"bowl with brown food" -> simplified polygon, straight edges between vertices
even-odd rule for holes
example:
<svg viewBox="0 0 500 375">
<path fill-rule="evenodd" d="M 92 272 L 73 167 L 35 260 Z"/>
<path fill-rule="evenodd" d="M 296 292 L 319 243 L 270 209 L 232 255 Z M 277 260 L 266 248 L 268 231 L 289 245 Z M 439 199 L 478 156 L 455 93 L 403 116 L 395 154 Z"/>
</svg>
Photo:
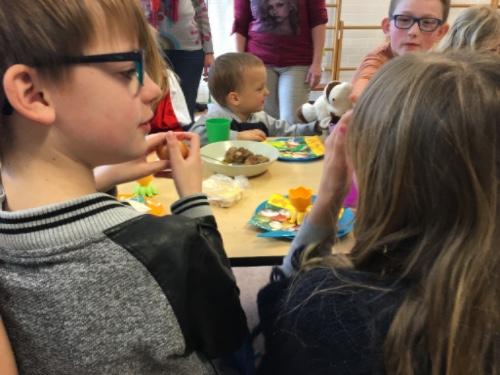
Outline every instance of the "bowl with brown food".
<svg viewBox="0 0 500 375">
<path fill-rule="evenodd" d="M 223 174 L 229 176 L 234 176 L 243 175 L 248 177 L 258 175 L 265 172 L 272 163 L 277 160 L 279 153 L 277 149 L 267 144 L 253 141 L 245 141 L 232 140 L 212 143 L 201 148 L 201 157 L 207 167 L 214 172 Z"/>
</svg>

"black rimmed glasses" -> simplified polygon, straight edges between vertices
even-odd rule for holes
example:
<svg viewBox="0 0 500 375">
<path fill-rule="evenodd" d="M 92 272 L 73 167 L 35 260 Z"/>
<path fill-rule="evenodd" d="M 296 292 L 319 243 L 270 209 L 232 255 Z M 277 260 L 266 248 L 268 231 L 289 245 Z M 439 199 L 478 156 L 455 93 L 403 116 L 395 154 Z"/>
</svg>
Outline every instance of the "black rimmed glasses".
<svg viewBox="0 0 500 375">
<path fill-rule="evenodd" d="M 419 18 L 407 15 L 393 15 L 391 18 L 394 22 L 395 27 L 401 29 L 410 29 L 416 22 L 421 32 L 434 32 L 439 26 L 443 24 L 442 20 L 435 18 L 427 17 Z"/>
<path fill-rule="evenodd" d="M 67 56 L 61 57 L 57 63 L 62 64 L 91 64 L 96 63 L 119 62 L 125 62 L 130 61 L 134 62 L 135 70 L 135 75 L 137 79 L 133 79 L 131 85 L 132 86 L 131 90 L 134 95 L 137 95 L 144 83 L 144 50 L 136 50 L 136 51 L 117 53 L 91 55 L 77 56 Z M 2 107 L 2 114 L 7 115 L 11 115 L 13 111 L 12 107 L 6 98 Z M 37 64 L 37 66 L 43 66 L 43 64 Z"/>
</svg>

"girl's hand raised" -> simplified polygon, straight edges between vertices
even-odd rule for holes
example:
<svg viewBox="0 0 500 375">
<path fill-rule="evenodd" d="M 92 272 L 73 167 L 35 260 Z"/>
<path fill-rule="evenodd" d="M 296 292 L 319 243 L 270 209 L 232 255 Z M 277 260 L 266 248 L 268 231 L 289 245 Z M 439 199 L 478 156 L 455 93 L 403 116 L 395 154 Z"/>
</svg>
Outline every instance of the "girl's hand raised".
<svg viewBox="0 0 500 375">
<path fill-rule="evenodd" d="M 325 142 L 325 155 L 323 171 L 316 201 L 309 216 L 309 221 L 318 225 L 335 227 L 337 219 L 337 215 L 342 205 L 343 200 L 348 191 L 351 181 L 352 172 L 348 166 L 346 151 L 346 138 L 348 127 L 352 117 L 352 109 L 343 115 L 336 126 L 333 133 L 329 135 Z"/>
</svg>

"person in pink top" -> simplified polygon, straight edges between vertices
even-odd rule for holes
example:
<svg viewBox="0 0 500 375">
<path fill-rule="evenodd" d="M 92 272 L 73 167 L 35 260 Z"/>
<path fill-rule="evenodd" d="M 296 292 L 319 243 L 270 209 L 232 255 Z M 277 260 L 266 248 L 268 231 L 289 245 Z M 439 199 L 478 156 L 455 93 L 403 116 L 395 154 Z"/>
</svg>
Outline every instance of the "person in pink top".
<svg viewBox="0 0 500 375">
<path fill-rule="evenodd" d="M 448 17 L 450 6 L 450 0 L 391 0 L 388 16 L 382 20 L 382 30 L 389 40 L 365 56 L 361 64 L 358 68 L 352 80 L 353 90 L 350 97 L 351 101 L 355 102 L 376 72 L 386 63 L 394 57 L 403 55 L 409 52 L 429 51 L 446 33 L 449 27 L 446 22 Z"/>
<path fill-rule="evenodd" d="M 328 19 L 324 0 L 234 0 L 234 16 L 233 31 L 236 35 L 237 52 L 249 52 L 259 57 L 266 65 L 268 78 L 267 83 L 270 93 L 266 100 L 265 111 L 275 118 L 279 118 L 290 123 L 297 123 L 296 110 L 300 105 L 308 101 L 309 90 L 319 83 L 321 76 L 321 60 L 325 37 L 326 24 Z"/>
</svg>

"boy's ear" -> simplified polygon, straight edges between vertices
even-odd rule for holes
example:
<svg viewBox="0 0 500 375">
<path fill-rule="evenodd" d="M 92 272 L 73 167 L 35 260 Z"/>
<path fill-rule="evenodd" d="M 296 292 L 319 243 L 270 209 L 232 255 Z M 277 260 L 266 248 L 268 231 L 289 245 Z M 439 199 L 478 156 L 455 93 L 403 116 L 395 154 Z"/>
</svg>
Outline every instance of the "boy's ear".
<svg viewBox="0 0 500 375">
<path fill-rule="evenodd" d="M 437 41 L 436 42 L 440 41 L 448 31 L 449 29 L 449 25 L 448 23 L 444 23 L 444 24 L 440 26 L 436 32 L 436 37 Z"/>
<path fill-rule="evenodd" d="M 387 17 L 386 17 L 382 20 L 381 25 L 382 29 L 385 35 L 385 36 L 389 36 L 390 28 L 390 19 Z"/>
<path fill-rule="evenodd" d="M 4 75 L 3 82 L 6 97 L 14 110 L 22 116 L 32 121 L 46 125 L 52 124 L 55 120 L 55 110 L 52 105 L 48 91 L 41 81 L 39 75 L 36 70 L 26 65 L 20 64 L 16 64 L 9 67 Z"/>
<path fill-rule="evenodd" d="M 239 104 L 240 100 L 238 93 L 234 91 L 231 91 L 226 97 L 226 103 L 232 105 L 232 106 L 236 106 Z"/>
</svg>

